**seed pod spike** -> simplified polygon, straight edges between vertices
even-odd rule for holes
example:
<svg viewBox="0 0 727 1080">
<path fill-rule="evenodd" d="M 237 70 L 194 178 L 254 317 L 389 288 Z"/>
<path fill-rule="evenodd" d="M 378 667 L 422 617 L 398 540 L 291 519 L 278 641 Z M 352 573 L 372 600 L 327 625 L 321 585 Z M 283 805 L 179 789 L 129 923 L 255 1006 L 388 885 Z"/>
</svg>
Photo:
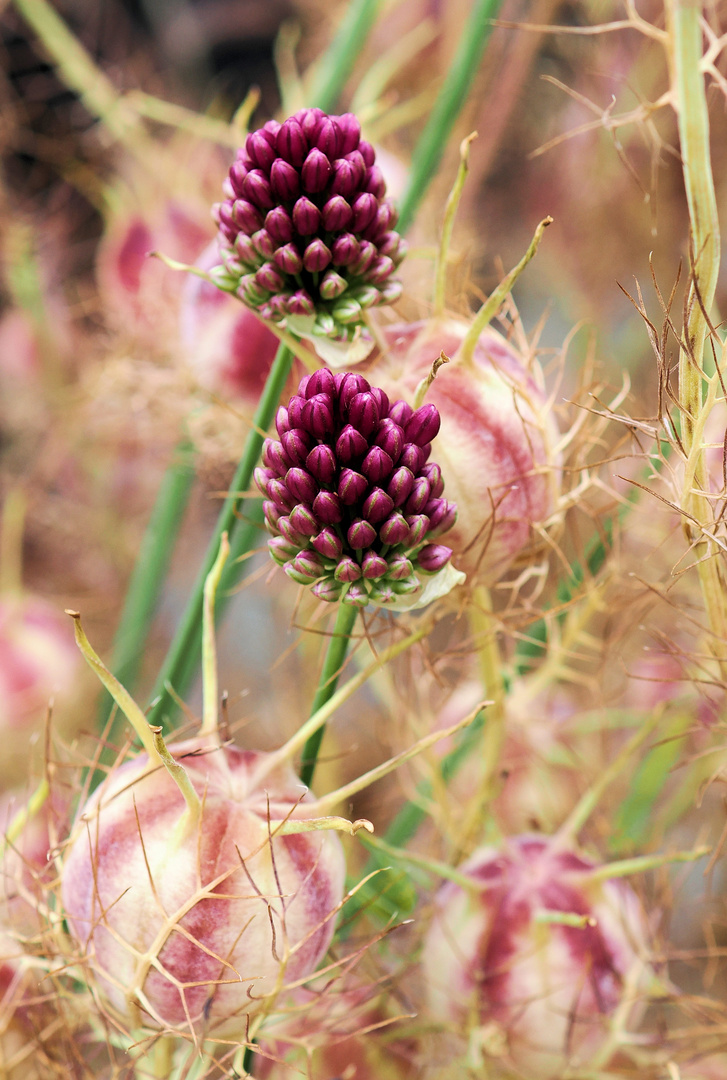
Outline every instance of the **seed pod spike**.
<svg viewBox="0 0 727 1080">
<path fill-rule="evenodd" d="M 184 768 L 170 753 L 163 738 L 161 727 L 150 727 L 156 752 L 159 758 L 181 793 L 185 800 L 187 808 L 177 826 L 176 832 L 178 836 L 183 836 L 196 827 L 200 819 L 201 811 L 201 801 Z"/>
<path fill-rule="evenodd" d="M 217 557 L 206 579 L 204 589 L 202 659 L 203 695 L 203 717 L 200 735 L 218 735 L 218 684 L 217 661 L 214 621 L 214 612 L 216 595 L 223 569 L 229 556 L 229 544 L 227 532 L 223 532 Z"/>
<path fill-rule="evenodd" d="M 149 757 L 154 762 L 161 763 L 150 727 L 143 712 L 128 692 L 103 663 L 90 644 L 82 627 L 80 613 L 66 608 L 66 612 L 74 621 L 74 630 L 76 642 L 84 658 L 122 711 L 134 729 Z"/>
</svg>

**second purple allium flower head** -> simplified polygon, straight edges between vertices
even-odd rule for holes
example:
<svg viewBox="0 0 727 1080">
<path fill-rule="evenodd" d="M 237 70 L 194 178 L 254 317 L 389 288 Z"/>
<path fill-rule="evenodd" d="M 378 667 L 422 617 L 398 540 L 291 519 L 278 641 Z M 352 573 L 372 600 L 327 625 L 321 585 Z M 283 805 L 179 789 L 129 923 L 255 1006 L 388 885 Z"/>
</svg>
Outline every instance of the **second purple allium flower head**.
<svg viewBox="0 0 727 1080">
<path fill-rule="evenodd" d="M 394 604 L 403 597 L 421 591 L 421 574 L 432 575 L 449 564 L 451 549 L 430 542 L 453 525 L 457 508 L 444 498 L 440 467 L 428 459 L 440 422 L 436 407 L 428 403 L 415 410 L 403 400 L 390 404 L 386 394 L 357 373 L 334 373 L 325 367 L 304 378 L 286 407 L 279 408 L 276 421 L 278 439 L 265 440 L 261 467 L 255 473 L 256 483 L 265 496 L 264 513 L 272 537 L 268 545 L 273 558 L 299 583 L 310 584 L 321 599 L 356 604 Z"/>
<path fill-rule="evenodd" d="M 394 229 L 397 215 L 393 204 L 385 198 L 385 183 L 371 145 L 361 139 L 360 123 L 351 113 L 333 117 L 316 108 L 302 110 L 281 124 L 273 120 L 248 136 L 224 182 L 225 200 L 212 209 L 219 228 L 220 252 L 224 268 L 218 282 L 275 323 L 297 317 L 308 317 L 315 335 L 349 341 L 366 308 L 398 299 L 402 285 L 391 276 L 405 253 L 405 244 Z"/>
</svg>

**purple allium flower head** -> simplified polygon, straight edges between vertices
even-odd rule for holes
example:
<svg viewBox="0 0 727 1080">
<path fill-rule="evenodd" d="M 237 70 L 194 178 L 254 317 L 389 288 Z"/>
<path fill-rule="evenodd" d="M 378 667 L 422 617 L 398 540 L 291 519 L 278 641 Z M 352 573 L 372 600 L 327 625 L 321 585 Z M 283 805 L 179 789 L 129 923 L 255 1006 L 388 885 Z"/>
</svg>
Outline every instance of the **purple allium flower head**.
<svg viewBox="0 0 727 1080">
<path fill-rule="evenodd" d="M 357 373 L 335 373 L 324 367 L 301 381 L 298 391 L 278 413 L 276 423 L 278 438 L 265 440 L 261 465 L 254 477 L 266 500 L 264 507 L 266 524 L 272 536 L 268 547 L 273 558 L 296 583 L 311 584 L 318 598 L 363 606 L 368 603 L 389 604 L 420 591 L 425 577 L 445 569 L 452 552 L 442 544 L 429 542 L 454 523 L 457 508 L 444 498 L 440 468 L 429 460 L 429 440 L 438 430 L 438 411 L 428 403 L 415 410 L 401 401 L 390 403 L 386 395 Z"/>
<path fill-rule="evenodd" d="M 276 323 L 297 316 L 314 316 L 313 334 L 350 341 L 366 308 L 397 299 L 402 287 L 392 275 L 406 253 L 406 244 L 394 230 L 397 215 L 393 204 L 385 198 L 385 186 L 371 146 L 361 138 L 360 125 L 353 115 L 330 116 L 315 108 L 300 111 L 280 125 L 271 122 L 249 135 L 232 165 L 223 189 L 228 197 L 212 209 L 218 226 L 222 271 L 216 277 L 220 285 Z"/>
</svg>

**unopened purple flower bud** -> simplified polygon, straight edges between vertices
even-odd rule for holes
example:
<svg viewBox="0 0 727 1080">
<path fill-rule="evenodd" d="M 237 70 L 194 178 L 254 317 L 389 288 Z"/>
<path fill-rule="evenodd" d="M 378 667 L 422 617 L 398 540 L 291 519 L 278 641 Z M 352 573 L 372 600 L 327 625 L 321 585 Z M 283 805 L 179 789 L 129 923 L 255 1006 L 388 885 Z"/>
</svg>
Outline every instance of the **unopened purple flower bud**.
<svg viewBox="0 0 727 1080">
<path fill-rule="evenodd" d="M 361 518 L 356 518 L 350 527 L 347 534 L 347 539 L 349 546 L 355 550 L 362 550 L 370 547 L 376 539 L 376 531 L 371 523 Z"/>
<path fill-rule="evenodd" d="M 399 425 L 403 430 L 406 424 L 413 414 L 413 409 L 405 400 L 396 400 L 390 407 L 389 414 L 389 418 Z"/>
<path fill-rule="evenodd" d="M 236 236 L 234 244 L 235 251 L 240 261 L 249 266 L 254 267 L 258 266 L 262 260 L 260 255 L 255 246 L 253 238 L 244 233 L 239 232 Z"/>
<path fill-rule="evenodd" d="M 365 274 L 365 280 L 374 284 L 383 284 L 391 275 L 395 269 L 393 261 L 389 258 L 385 256 L 379 256 L 374 260 Z"/>
<path fill-rule="evenodd" d="M 386 560 L 372 551 L 368 551 L 364 556 L 362 562 L 362 570 L 364 578 L 370 580 L 374 580 L 382 577 L 388 572 L 388 565 Z"/>
<path fill-rule="evenodd" d="M 361 253 L 359 259 L 349 267 L 350 273 L 355 276 L 360 276 L 364 275 L 377 256 L 377 250 L 374 244 L 367 240 L 360 242 L 360 249 Z"/>
<path fill-rule="evenodd" d="M 413 575 L 413 566 L 410 560 L 402 553 L 390 555 L 387 559 L 388 565 L 388 577 L 392 580 L 397 581 L 409 578 Z"/>
<path fill-rule="evenodd" d="M 280 478 L 284 477 L 287 471 L 293 463 L 288 456 L 280 442 L 269 439 L 266 439 L 263 450 L 262 459 L 263 465 L 274 473 L 276 477 Z"/>
<path fill-rule="evenodd" d="M 300 273 L 303 268 L 303 261 L 294 243 L 289 243 L 277 249 L 273 255 L 273 259 L 277 267 L 286 274 L 294 275 Z"/>
<path fill-rule="evenodd" d="M 332 400 L 328 394 L 316 394 L 305 403 L 303 410 L 303 426 L 317 439 L 322 439 L 332 434 L 335 426 Z"/>
<path fill-rule="evenodd" d="M 355 233 L 361 233 L 365 229 L 375 220 L 378 207 L 378 202 L 375 196 L 369 192 L 362 192 L 352 201 L 352 208 L 353 216 L 351 226 L 351 230 Z"/>
<path fill-rule="evenodd" d="M 402 428 L 387 416 L 380 421 L 375 440 L 375 444 L 383 448 L 392 459 L 393 464 L 396 464 L 402 452 L 404 444 L 404 436 Z"/>
<path fill-rule="evenodd" d="M 353 299 L 364 309 L 372 306 L 377 305 L 381 302 L 381 295 L 377 287 L 364 285 L 358 286 L 350 290 L 349 295 Z"/>
<path fill-rule="evenodd" d="M 338 560 L 341 556 L 343 552 L 343 547 L 341 539 L 333 527 L 327 526 L 314 537 L 311 542 L 316 551 L 325 558 L 331 560 Z"/>
<path fill-rule="evenodd" d="M 424 404 L 414 412 L 405 425 L 404 430 L 407 441 L 412 442 L 422 448 L 438 434 L 440 427 L 440 417 L 437 408 L 432 404 Z"/>
<path fill-rule="evenodd" d="M 359 183 L 360 179 L 358 171 L 354 163 L 345 158 L 339 158 L 334 163 L 332 176 L 330 184 L 330 191 L 335 195 L 340 195 L 350 201 L 359 189 Z"/>
<path fill-rule="evenodd" d="M 342 596 L 342 601 L 346 604 L 363 608 L 367 606 L 369 602 L 369 592 L 365 584 L 361 583 L 353 583 Z"/>
<path fill-rule="evenodd" d="M 332 448 L 325 443 L 316 446 L 311 450 L 306 460 L 306 467 L 319 484 L 328 487 L 334 483 L 337 471 L 337 463 L 336 456 Z"/>
<path fill-rule="evenodd" d="M 416 547 L 423 542 L 426 537 L 429 530 L 429 519 L 424 514 L 408 516 L 406 519 L 409 525 L 409 536 L 407 542 L 408 546 L 412 547 Z"/>
<path fill-rule="evenodd" d="M 321 211 L 321 219 L 323 228 L 330 232 L 340 232 L 348 227 L 354 216 L 351 206 L 342 196 L 336 195 L 327 200 Z"/>
<path fill-rule="evenodd" d="M 407 443 L 404 447 L 400 458 L 399 465 L 407 468 L 415 475 L 419 473 L 426 460 L 422 449 L 413 443 Z"/>
<path fill-rule="evenodd" d="M 287 420 L 289 429 L 298 429 L 303 427 L 303 409 L 306 399 L 298 394 L 293 396 L 289 401 L 287 409 Z"/>
<path fill-rule="evenodd" d="M 386 190 L 386 184 L 381 170 L 376 164 L 367 169 L 364 184 L 364 190 L 372 194 L 378 199 L 384 198 Z"/>
<path fill-rule="evenodd" d="M 257 168 L 267 172 L 271 167 L 276 158 L 276 153 L 274 148 L 270 144 L 263 131 L 257 131 L 248 135 L 245 144 L 245 148 L 251 160 Z"/>
<path fill-rule="evenodd" d="M 303 256 L 303 264 L 305 269 L 312 273 L 321 272 L 328 266 L 331 261 L 332 255 L 331 251 L 321 239 L 317 238 L 306 247 Z"/>
<path fill-rule="evenodd" d="M 276 244 L 287 244 L 292 240 L 294 233 L 294 227 L 290 215 L 284 207 L 276 206 L 266 215 L 264 225 L 265 229 Z"/>
<path fill-rule="evenodd" d="M 391 472 L 393 467 L 393 461 L 389 454 L 379 446 L 374 446 L 368 452 L 361 465 L 361 471 L 366 477 L 370 483 L 377 484 L 387 478 Z"/>
<path fill-rule="evenodd" d="M 398 233 L 392 230 L 384 234 L 377 242 L 377 247 L 380 255 L 390 257 L 396 266 L 402 239 Z"/>
<path fill-rule="evenodd" d="M 336 239 L 331 250 L 334 264 L 338 266 L 350 266 L 356 262 L 360 257 L 360 244 L 354 235 L 351 232 L 343 234 Z"/>
<path fill-rule="evenodd" d="M 341 134 L 341 138 L 340 155 L 346 155 L 359 148 L 361 132 L 360 122 L 354 114 L 350 113 L 346 113 L 338 116 L 338 124 Z"/>
<path fill-rule="evenodd" d="M 340 498 L 336 493 L 328 491 L 320 491 L 313 502 L 312 510 L 318 520 L 325 525 L 332 525 L 341 521 L 343 517 L 343 511 Z"/>
<path fill-rule="evenodd" d="M 237 160 L 231 166 L 229 172 L 229 178 L 236 197 L 242 197 L 244 191 L 243 186 L 245 178 L 249 170 L 241 161 Z"/>
<path fill-rule="evenodd" d="M 269 210 L 276 204 L 273 196 L 268 178 L 262 170 L 255 169 L 248 172 L 243 185 L 243 194 L 245 199 L 260 209 Z"/>
<path fill-rule="evenodd" d="M 440 466 L 435 461 L 422 466 L 421 474 L 426 477 L 430 484 L 431 498 L 436 499 L 443 495 L 444 483 Z"/>
<path fill-rule="evenodd" d="M 393 603 L 397 598 L 392 582 L 388 580 L 379 580 L 370 585 L 369 597 L 371 601 L 377 604 L 385 606 L 387 604 Z"/>
<path fill-rule="evenodd" d="M 311 146 L 314 144 L 321 126 L 326 114 L 320 108 L 314 107 L 315 108 L 305 109 L 296 114 L 296 118 L 301 125 L 303 131 Z"/>
<path fill-rule="evenodd" d="M 272 293 L 280 291 L 284 286 L 284 281 L 279 271 L 275 265 L 271 263 L 264 263 L 255 274 L 255 281 L 258 286 Z"/>
<path fill-rule="evenodd" d="M 336 455 L 341 464 L 348 465 L 354 460 L 362 457 L 368 451 L 368 443 L 365 437 L 349 423 L 343 428 L 336 443 Z"/>
<path fill-rule="evenodd" d="M 260 256 L 267 260 L 272 259 L 275 253 L 276 249 L 275 243 L 270 235 L 264 228 L 256 232 L 251 238 L 253 246 Z"/>
<path fill-rule="evenodd" d="M 297 232 L 302 236 L 307 236 L 316 233 L 319 227 L 321 215 L 317 207 L 306 196 L 301 196 L 294 205 L 292 214 L 293 222 Z"/>
<path fill-rule="evenodd" d="M 278 521 L 277 526 L 278 531 L 290 545 L 294 546 L 298 550 L 305 546 L 307 540 L 302 534 L 298 533 L 290 520 L 289 516 L 281 516 Z"/>
<path fill-rule="evenodd" d="M 251 203 L 244 199 L 238 199 L 233 203 L 232 214 L 234 223 L 240 228 L 251 235 L 261 227 L 263 219 L 259 210 Z"/>
<path fill-rule="evenodd" d="M 297 466 L 288 470 L 285 481 L 286 486 L 291 495 L 298 501 L 309 504 L 312 504 L 318 489 L 313 477 L 303 468 Z"/>
<path fill-rule="evenodd" d="M 338 563 L 334 572 L 334 578 L 338 581 L 346 583 L 351 583 L 357 581 L 361 578 L 362 574 L 361 568 L 357 562 L 350 556 L 344 556 Z"/>
<path fill-rule="evenodd" d="M 430 573 L 435 573 L 443 568 L 449 561 L 452 555 L 452 550 L 444 545 L 427 544 L 419 553 L 417 557 L 417 565 L 423 572 Z"/>
<path fill-rule="evenodd" d="M 255 483 L 258 488 L 264 495 L 268 495 L 268 486 L 271 480 L 277 479 L 276 473 L 271 467 L 261 467 L 259 466 L 254 469 L 253 478 Z"/>
<path fill-rule="evenodd" d="M 411 493 L 404 507 L 404 511 L 406 515 L 415 515 L 423 512 L 424 508 L 430 499 L 430 488 L 429 483 L 426 477 L 420 475 L 415 479 Z"/>
<path fill-rule="evenodd" d="M 286 573 L 295 580 L 302 584 L 309 584 L 318 579 L 325 573 L 325 569 L 321 560 L 317 555 L 309 550 L 298 553 L 291 564 L 285 566 Z M 296 575 L 290 572 L 289 565 L 295 570 Z"/>
<path fill-rule="evenodd" d="M 315 596 L 324 601 L 329 602 L 336 602 L 340 597 L 344 586 L 330 578 L 324 578 L 312 586 L 312 591 Z"/>
<path fill-rule="evenodd" d="M 301 167 L 308 153 L 308 143 L 302 128 L 296 119 L 290 118 L 281 125 L 277 134 L 276 145 L 277 153 L 294 167 Z"/>
<path fill-rule="evenodd" d="M 368 483 L 365 477 L 361 474 L 349 468 L 344 468 L 341 472 L 338 488 L 338 495 L 344 505 L 349 506 L 353 505 L 361 499 L 368 488 Z"/>
<path fill-rule="evenodd" d="M 379 295 L 379 304 L 393 304 L 400 298 L 403 292 L 403 285 L 401 281 L 390 279 L 378 287 Z"/>
<path fill-rule="evenodd" d="M 289 514 L 289 519 L 292 526 L 296 532 L 305 537 L 312 537 L 319 531 L 320 525 L 313 513 L 308 508 L 301 504 L 297 504 Z"/>
<path fill-rule="evenodd" d="M 401 596 L 410 595 L 418 591 L 420 587 L 420 583 L 416 577 L 412 577 L 393 580 L 391 582 L 392 589 L 396 595 Z"/>
<path fill-rule="evenodd" d="M 316 147 L 312 148 L 304 161 L 301 172 L 303 188 L 308 193 L 318 193 L 324 190 L 332 171 L 332 166 L 327 156 Z"/>
<path fill-rule="evenodd" d="M 441 498 L 430 501 L 424 508 L 424 512 L 430 519 L 430 536 L 440 535 L 452 528 L 457 519 L 457 509 L 455 504 L 447 501 L 446 499 Z"/>
<path fill-rule="evenodd" d="M 375 162 L 375 152 L 373 146 L 368 142 L 364 140 L 360 140 L 358 148 L 364 160 L 367 169 L 371 167 Z"/>
<path fill-rule="evenodd" d="M 270 172 L 270 179 L 271 189 L 275 197 L 282 202 L 291 202 L 300 196 L 300 177 L 298 171 L 290 164 L 281 158 L 276 158 Z"/>
<path fill-rule="evenodd" d="M 324 393 L 335 399 L 337 392 L 337 386 L 336 377 L 330 369 L 326 368 L 320 368 L 302 380 L 300 386 L 305 382 L 304 397 L 309 399 L 317 394 Z"/>
<path fill-rule="evenodd" d="M 355 395 L 351 400 L 348 409 L 348 417 L 350 424 L 356 428 L 367 439 L 374 431 L 378 425 L 380 413 L 378 403 L 370 390 Z"/>
<path fill-rule="evenodd" d="M 402 514 L 398 511 L 394 511 L 387 518 L 379 528 L 379 536 L 382 542 L 389 546 L 396 546 L 404 543 L 408 540 L 410 532 L 410 526 Z"/>
<path fill-rule="evenodd" d="M 369 521 L 375 524 L 381 522 L 390 515 L 394 508 L 393 500 L 382 488 L 375 487 L 367 497 L 363 504 L 363 516 Z"/>
<path fill-rule="evenodd" d="M 332 270 L 327 271 L 319 285 L 319 291 L 323 300 L 334 300 L 343 294 L 348 287 L 348 283 L 344 277 Z"/>
<path fill-rule="evenodd" d="M 349 414 L 349 408 L 352 400 L 356 395 L 370 390 L 370 385 L 366 379 L 361 375 L 357 373 L 346 373 L 341 381 L 339 388 L 339 411 L 344 422 L 347 421 Z"/>
<path fill-rule="evenodd" d="M 300 289 L 292 294 L 288 302 L 288 309 L 291 314 L 298 315 L 313 315 L 315 312 L 315 306 L 310 295 L 306 290 Z"/>
<path fill-rule="evenodd" d="M 286 484 L 281 480 L 276 478 L 269 481 L 267 485 L 266 492 L 269 498 L 281 509 L 288 513 L 296 504 L 296 499 L 288 490 Z"/>
<path fill-rule="evenodd" d="M 342 140 L 340 131 L 337 122 L 328 116 L 324 116 L 320 123 L 315 145 L 331 160 L 339 156 Z"/>
<path fill-rule="evenodd" d="M 294 544 L 290 544 L 282 535 L 275 535 L 268 542 L 268 549 L 272 557 L 279 565 L 283 565 L 291 559 L 294 558 L 298 551 L 298 546 Z"/>
</svg>

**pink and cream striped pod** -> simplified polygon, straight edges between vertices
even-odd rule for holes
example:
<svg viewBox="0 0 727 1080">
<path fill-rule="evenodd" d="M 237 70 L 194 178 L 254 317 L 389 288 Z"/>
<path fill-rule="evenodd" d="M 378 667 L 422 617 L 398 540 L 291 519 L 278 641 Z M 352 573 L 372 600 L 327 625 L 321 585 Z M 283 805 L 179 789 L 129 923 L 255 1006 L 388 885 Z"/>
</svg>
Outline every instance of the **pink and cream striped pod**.
<svg viewBox="0 0 727 1080">
<path fill-rule="evenodd" d="M 12 593 L 0 597 L 0 731 L 18 730 L 43 716 L 53 695 L 65 696 L 71 693 L 78 677 L 80 660 L 66 616 L 43 599 L 28 593 Z"/>
<path fill-rule="evenodd" d="M 122 1023 L 216 1038 L 245 1038 L 249 1017 L 270 1007 L 280 988 L 315 971 L 331 942 L 336 912 L 344 891 L 344 860 L 340 840 L 332 831 L 309 831 L 277 836 L 283 821 L 304 819 L 310 797 L 288 764 L 277 765 L 263 776 L 267 755 L 233 747 L 215 748 L 202 738 L 169 746 L 170 753 L 184 768 L 201 801 L 200 817 L 192 824 L 185 816 L 185 801 L 167 769 L 151 766 L 145 754 L 118 767 L 90 798 L 76 821 L 63 860 L 61 894 L 68 927 L 107 1005 Z"/>
<path fill-rule="evenodd" d="M 398 325 L 385 329 L 388 351 L 371 364 L 366 374 L 392 397 L 412 401 L 418 385 L 428 374 L 442 351 L 453 361 L 440 368 L 424 399 L 438 408 L 442 424 L 437 440 L 437 455 L 448 496 L 458 506 L 458 519 L 448 536 L 454 566 L 488 586 L 498 580 L 517 560 L 527 558 L 540 543 L 536 529 L 556 512 L 560 487 L 560 471 L 557 450 L 558 431 L 543 390 L 518 353 L 501 335 L 488 327 L 478 339 L 470 366 L 456 360 L 456 354 L 468 330 L 467 323 L 455 319 Z"/>
<path fill-rule="evenodd" d="M 644 959 L 649 929 L 635 892 L 621 879 L 605 880 L 592 876 L 598 865 L 588 858 L 543 836 L 524 835 L 507 840 L 500 848 L 480 848 L 460 869 L 472 882 L 472 892 L 453 882 L 444 883 L 436 899 L 435 913 L 423 946 L 422 963 L 431 1018 L 470 1036 L 477 1028 L 497 1033 L 504 1064 L 536 1080 L 560 1077 L 565 1069 L 589 1065 L 606 1044 L 616 1010 L 625 1004 L 630 1024 L 637 1024 L 645 1007 L 644 992 L 650 970 Z"/>
</svg>

